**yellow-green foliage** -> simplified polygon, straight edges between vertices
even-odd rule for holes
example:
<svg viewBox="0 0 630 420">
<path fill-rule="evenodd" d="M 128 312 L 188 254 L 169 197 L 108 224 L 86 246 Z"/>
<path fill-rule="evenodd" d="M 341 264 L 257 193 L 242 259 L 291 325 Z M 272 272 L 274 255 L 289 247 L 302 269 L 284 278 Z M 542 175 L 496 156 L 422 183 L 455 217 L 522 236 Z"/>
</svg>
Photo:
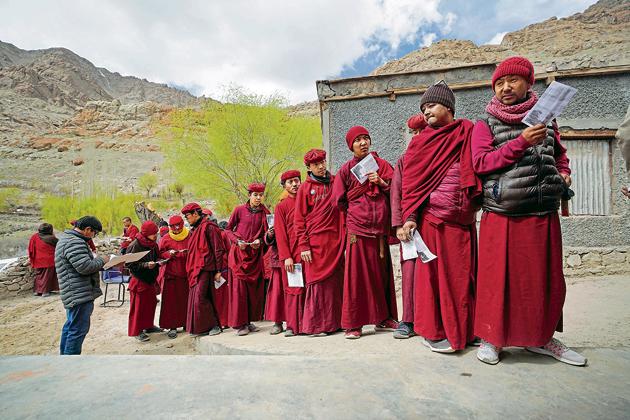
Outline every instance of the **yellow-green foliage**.
<svg viewBox="0 0 630 420">
<path fill-rule="evenodd" d="M 321 134 L 318 118 L 288 117 L 282 98 L 245 95 L 238 91 L 233 91 L 229 103 L 209 102 L 199 110 L 185 109 L 174 111 L 161 131 L 166 162 L 172 168 L 176 179 L 185 185 L 186 190 L 200 200 L 214 200 L 217 204 L 215 210 L 221 215 L 229 215 L 234 206 L 247 200 L 246 186 L 252 182 L 263 182 L 267 184 L 266 205 L 275 205 L 281 192 L 279 181 L 280 174 L 289 169 L 305 170 L 302 159 L 305 152 L 314 147 L 321 147 Z"/>
<path fill-rule="evenodd" d="M 52 223 L 56 230 L 62 230 L 70 228 L 69 221 L 87 215 L 92 215 L 98 218 L 103 226 L 104 233 L 110 235 L 119 235 L 122 230 L 122 218 L 129 215 L 136 224 L 137 220 L 134 209 L 134 202 L 141 200 L 141 196 L 133 194 L 111 193 L 98 192 L 91 195 L 78 197 L 47 195 L 42 199 L 42 219 L 48 223 Z"/>
<path fill-rule="evenodd" d="M 18 205 L 20 194 L 20 190 L 17 188 L 0 188 L 0 211 L 7 211 L 12 207 Z"/>
</svg>

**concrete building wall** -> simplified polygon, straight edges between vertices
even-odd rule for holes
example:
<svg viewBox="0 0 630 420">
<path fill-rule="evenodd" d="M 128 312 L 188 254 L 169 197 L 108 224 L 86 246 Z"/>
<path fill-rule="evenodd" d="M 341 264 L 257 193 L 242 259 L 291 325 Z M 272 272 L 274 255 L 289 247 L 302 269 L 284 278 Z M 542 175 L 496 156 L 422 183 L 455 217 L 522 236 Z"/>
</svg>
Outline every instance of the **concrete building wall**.
<svg viewBox="0 0 630 420">
<path fill-rule="evenodd" d="M 318 82 L 318 90 L 323 111 L 322 116 L 324 143 L 334 172 L 352 156 L 345 143 L 345 133 L 352 125 L 363 125 L 370 131 L 373 142 L 373 149 L 393 164 L 405 150 L 408 140 L 406 121 L 412 115 L 419 112 L 419 101 L 425 86 L 443 79 L 451 85 L 461 87 L 455 91 L 456 101 L 456 117 L 476 120 L 485 116 L 485 107 L 492 95 L 488 80 L 494 66 L 481 66 L 455 69 L 453 79 L 448 70 L 416 73 L 394 76 L 379 76 L 333 81 Z M 624 173 L 622 159 L 612 133 L 620 124 L 630 103 L 630 68 L 619 71 L 583 76 L 577 70 L 571 74 L 554 74 L 555 80 L 577 88 L 578 92 L 558 120 L 561 131 L 568 133 L 564 140 L 569 150 L 585 149 L 587 142 L 606 142 L 608 145 L 596 145 L 604 161 L 599 162 L 603 178 L 607 179 L 609 189 L 599 200 L 606 200 L 605 206 L 600 203 L 599 208 L 607 208 L 608 215 L 591 216 L 587 215 L 562 218 L 565 245 L 579 247 L 630 246 L 630 205 L 620 192 L 621 186 L 628 182 Z M 589 181 L 589 185 L 580 185 L 580 191 L 584 194 L 593 194 L 602 184 Z M 540 94 L 545 91 L 547 78 L 538 79 L 533 89 Z M 579 167 L 588 168 L 587 162 Z M 396 94 L 397 90 L 405 93 Z"/>
</svg>

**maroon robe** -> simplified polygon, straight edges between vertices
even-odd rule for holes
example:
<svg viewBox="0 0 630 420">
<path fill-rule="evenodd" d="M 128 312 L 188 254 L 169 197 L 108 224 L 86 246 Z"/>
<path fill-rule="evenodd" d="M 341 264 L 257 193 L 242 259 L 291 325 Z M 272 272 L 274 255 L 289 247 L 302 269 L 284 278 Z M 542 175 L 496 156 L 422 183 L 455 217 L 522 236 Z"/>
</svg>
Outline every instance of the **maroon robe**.
<svg viewBox="0 0 630 420">
<path fill-rule="evenodd" d="M 397 319 L 397 307 L 392 264 L 387 239 L 390 224 L 389 193 L 389 185 L 393 176 L 393 169 L 387 161 L 380 159 L 375 152 L 371 152 L 379 166 L 377 173 L 388 185 L 383 188 L 366 180 L 362 185 L 350 171 L 361 159 L 354 157 L 343 165 L 339 170 L 333 191 L 334 201 L 339 208 L 346 211 L 348 238 L 346 245 L 346 254 L 342 318 L 342 329 L 355 329 L 370 324 L 377 325 L 388 319 Z"/>
<path fill-rule="evenodd" d="M 402 299 L 403 311 L 401 321 L 408 323 L 414 323 L 414 274 L 416 259 L 403 260 L 402 245 L 399 246 L 402 281 Z M 405 222 L 402 217 L 402 173 L 404 161 L 404 154 L 399 159 L 394 169 L 394 173 L 390 188 L 390 203 L 392 223 L 391 224 L 394 230 L 398 227 L 402 227 Z"/>
<path fill-rule="evenodd" d="M 293 263 L 301 263 L 301 256 L 298 250 L 298 242 L 294 227 L 294 213 L 296 201 L 295 196 L 288 196 L 277 205 L 275 211 L 275 223 L 274 227 L 279 259 L 281 266 L 280 270 L 283 284 L 285 309 L 285 317 L 287 328 L 298 334 L 302 332 L 302 320 L 304 308 L 304 287 L 288 287 L 288 276 L 284 266 L 284 261 L 289 258 L 293 259 Z"/>
<path fill-rule="evenodd" d="M 302 332 L 307 334 L 328 333 L 337 331 L 341 326 L 341 315 L 343 292 L 343 277 L 345 237 L 343 216 L 333 201 L 332 190 L 337 179 L 332 174 L 328 183 L 317 180 L 310 172 L 308 177 L 298 190 L 294 214 L 294 227 L 298 245 L 297 252 L 311 250 L 312 263 L 305 263 L 303 268 L 306 289 L 305 293 Z"/>
<path fill-rule="evenodd" d="M 217 289 L 214 284 L 211 288 L 213 295 L 214 302 L 220 321 L 221 327 L 228 327 L 229 323 L 229 279 L 228 258 L 231 247 L 230 241 L 226 232 L 222 230 L 221 233 L 221 237 L 226 251 L 224 255 L 224 268 L 222 272 L 222 276 L 226 281 Z"/>
<path fill-rule="evenodd" d="M 149 251 L 141 260 L 131 263 L 126 263 L 132 274 L 129 284 L 128 289 L 130 296 L 130 308 L 128 324 L 128 336 L 137 336 L 144 330 L 154 327 L 155 310 L 157 305 L 157 295 L 156 282 L 159 272 L 159 268 L 156 264 L 153 269 L 148 268 L 148 263 L 152 261 L 154 262 L 158 260 L 158 248 L 156 243 L 138 234 L 133 242 L 128 246 L 127 251 L 130 253 Z"/>
<path fill-rule="evenodd" d="M 403 216 L 417 220 L 418 231 L 428 247 L 438 258 L 426 263 L 417 260 L 415 265 L 414 296 L 414 331 L 423 337 L 432 340 L 448 339 L 453 349 L 462 350 L 473 337 L 474 310 L 475 306 L 474 291 L 476 268 L 476 224 L 465 225 L 443 220 L 424 210 L 429 196 L 441 184 L 453 163 L 459 162 L 460 172 L 460 189 L 470 198 L 475 197 L 480 193 L 481 183 L 472 170 L 470 145 L 473 123 L 467 120 L 456 120 L 450 124 L 439 128 L 427 127 L 412 139 L 403 160 Z M 471 206 L 463 219 L 474 220 L 475 207 Z"/>
<path fill-rule="evenodd" d="M 121 243 L 121 249 L 122 249 L 126 250 L 136 237 L 139 232 L 140 234 L 139 228 L 134 225 L 133 224 L 127 228 L 123 228 L 123 236 L 131 239 L 127 240 L 126 240 Z"/>
<path fill-rule="evenodd" d="M 543 346 L 549 342 L 555 331 L 562 331 L 562 308 L 567 294 L 562 264 L 562 238 L 559 217 L 556 212 L 542 216 L 525 216 L 513 217 L 484 211 L 480 225 L 479 252 L 477 282 L 477 298 L 474 331 L 477 336 L 499 347 L 514 346 Z M 482 175 L 502 170 L 518 161 L 530 146 L 521 135 L 498 148 L 494 148 L 492 134 L 486 123 L 480 121 L 475 125 L 472 136 L 473 160 L 476 172 Z M 570 174 L 569 160 L 556 130 L 556 146 L 554 155 L 558 173 Z"/>
<path fill-rule="evenodd" d="M 36 272 L 34 280 L 34 293 L 43 294 L 59 290 L 58 280 L 56 274 L 54 258 L 55 246 L 45 242 L 41 239 L 38 233 L 35 233 L 30 239 L 28 247 L 28 255 L 31 266 Z"/>
<path fill-rule="evenodd" d="M 269 282 L 266 294 L 264 313 L 265 319 L 281 324 L 285 320 L 284 301 L 284 295 L 282 275 L 282 270 L 284 270 L 284 264 L 281 264 L 278 258 L 278 252 L 275 238 L 270 242 L 265 234 L 265 242 L 269 247 L 268 253 L 270 273 Z"/>
<path fill-rule="evenodd" d="M 191 229 L 189 247 L 186 263 L 186 269 L 190 286 L 187 310 L 186 330 L 191 334 L 201 334 L 206 333 L 219 324 L 218 315 L 213 300 L 213 295 L 210 289 L 213 285 L 214 275 L 224 269 L 224 258 L 225 250 L 219 227 L 208 220 L 204 215 Z"/>
<path fill-rule="evenodd" d="M 189 245 L 190 234 L 184 239 L 180 241 L 175 240 L 168 233 L 160 239 L 159 244 L 160 258 L 170 260 L 160 268 L 160 273 L 159 282 L 162 290 L 159 324 L 160 328 L 174 329 L 186 326 L 189 287 L 186 269 L 186 265 L 187 253 L 178 253 L 173 256 L 170 255 L 170 250 L 187 250 Z"/>
<path fill-rule="evenodd" d="M 246 203 L 235 208 L 226 227 L 226 232 L 232 243 L 229 258 L 230 277 L 229 282 L 229 325 L 233 328 L 240 328 L 254 321 L 259 321 L 262 317 L 262 308 L 264 297 L 264 260 L 265 246 L 263 237 L 267 229 L 266 214 L 270 213 L 263 204 L 257 209 L 253 209 Z M 250 243 L 260 238 L 260 246 L 257 250 L 248 245 L 245 250 L 241 250 L 237 244 L 239 240 Z"/>
</svg>

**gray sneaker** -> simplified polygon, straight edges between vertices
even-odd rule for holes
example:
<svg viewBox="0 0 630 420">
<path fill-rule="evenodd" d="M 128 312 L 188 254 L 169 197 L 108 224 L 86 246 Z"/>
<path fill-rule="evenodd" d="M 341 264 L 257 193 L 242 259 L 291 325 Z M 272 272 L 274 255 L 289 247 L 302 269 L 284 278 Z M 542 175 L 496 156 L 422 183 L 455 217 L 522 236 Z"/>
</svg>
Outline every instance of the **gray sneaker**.
<svg viewBox="0 0 630 420">
<path fill-rule="evenodd" d="M 556 338 L 552 338 L 549 343 L 542 347 L 526 347 L 526 350 L 536 353 L 550 356 L 564 363 L 576 366 L 585 366 L 587 363 L 587 358 L 574 351 L 569 348 Z"/>
<path fill-rule="evenodd" d="M 244 326 L 238 329 L 237 334 L 239 336 L 244 336 L 249 334 L 250 330 L 247 325 Z"/>
<path fill-rule="evenodd" d="M 167 334 L 168 338 L 173 339 L 175 339 L 177 336 L 177 330 L 175 329 L 170 329 Z"/>
<path fill-rule="evenodd" d="M 212 328 L 208 333 L 209 336 L 212 336 L 220 334 L 222 332 L 220 327 L 218 326 L 216 326 Z"/>
<path fill-rule="evenodd" d="M 435 341 L 423 338 L 423 344 L 429 348 L 432 351 L 440 353 L 452 353 L 456 351 L 452 347 L 448 339 L 438 340 Z"/>
<path fill-rule="evenodd" d="M 502 348 L 498 348 L 485 340 L 481 340 L 481 343 L 477 352 L 477 358 L 481 361 L 488 364 L 492 365 L 496 365 L 499 361 L 499 354 Z"/>
<path fill-rule="evenodd" d="M 296 336 L 296 335 L 292 329 L 287 328 L 284 335 L 286 337 L 291 337 Z"/>
<path fill-rule="evenodd" d="M 413 329 L 413 324 L 411 323 L 404 322 L 400 322 L 398 327 L 393 333 L 393 337 L 397 339 L 407 339 L 416 335 L 416 334 Z"/>
<path fill-rule="evenodd" d="M 252 323 L 249 323 L 247 326 L 250 332 L 256 332 L 260 330 L 261 329 Z"/>
<path fill-rule="evenodd" d="M 283 328 L 282 324 L 275 323 L 270 332 L 271 335 L 276 335 L 281 333 L 282 331 L 283 333 Z"/>
<path fill-rule="evenodd" d="M 141 342 L 145 342 L 150 340 L 150 338 L 146 333 L 142 332 L 139 335 L 135 336 L 136 339 Z"/>
</svg>

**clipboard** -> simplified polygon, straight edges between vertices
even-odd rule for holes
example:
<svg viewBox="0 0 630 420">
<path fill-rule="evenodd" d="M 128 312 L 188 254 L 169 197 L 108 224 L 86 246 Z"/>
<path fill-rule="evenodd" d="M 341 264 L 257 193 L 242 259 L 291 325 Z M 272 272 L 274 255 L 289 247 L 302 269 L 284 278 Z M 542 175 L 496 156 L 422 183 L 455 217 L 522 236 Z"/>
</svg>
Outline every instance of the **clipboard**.
<svg viewBox="0 0 630 420">
<path fill-rule="evenodd" d="M 135 262 L 139 260 L 149 253 L 149 251 L 142 251 L 144 252 L 133 253 L 117 256 L 116 256 L 103 266 L 104 271 L 105 270 L 122 263 L 126 263 Z"/>
</svg>

